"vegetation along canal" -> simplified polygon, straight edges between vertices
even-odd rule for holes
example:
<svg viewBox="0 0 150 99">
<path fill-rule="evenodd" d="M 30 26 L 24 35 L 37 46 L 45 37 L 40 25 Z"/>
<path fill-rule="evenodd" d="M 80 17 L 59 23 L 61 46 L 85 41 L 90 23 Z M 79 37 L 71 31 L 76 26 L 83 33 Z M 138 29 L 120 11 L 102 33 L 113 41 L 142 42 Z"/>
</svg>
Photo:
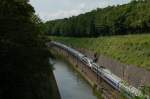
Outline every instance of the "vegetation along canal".
<svg viewBox="0 0 150 99">
<path fill-rule="evenodd" d="M 87 83 L 83 78 L 82 80 L 82 78 L 68 63 L 60 59 L 56 59 L 54 60 L 50 60 L 53 64 L 54 62 L 54 74 L 56 79 L 60 94 L 61 94 L 61 98 L 64 99 L 83 99 L 84 96 L 84 99 L 97 99 L 97 98 L 94 94 L 92 89 Z"/>
</svg>

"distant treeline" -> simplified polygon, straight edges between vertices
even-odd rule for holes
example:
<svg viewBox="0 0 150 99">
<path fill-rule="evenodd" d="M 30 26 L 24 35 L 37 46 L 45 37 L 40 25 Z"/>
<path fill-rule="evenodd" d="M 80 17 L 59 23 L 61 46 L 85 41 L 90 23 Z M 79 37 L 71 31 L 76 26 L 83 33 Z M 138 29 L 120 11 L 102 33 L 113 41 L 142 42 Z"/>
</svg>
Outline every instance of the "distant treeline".
<svg viewBox="0 0 150 99">
<path fill-rule="evenodd" d="M 146 33 L 150 33 L 150 0 L 133 0 L 128 4 L 114 6 L 110 6 L 105 8 L 99 8 L 90 12 L 84 14 L 78 15 L 80 16 L 75 16 L 68 18 L 51 21 L 46 22 L 45 27 L 46 32 L 50 35 L 72 36 L 80 37 L 85 36 L 90 36 L 88 37 L 95 36 L 116 35 L 135 34 Z"/>
</svg>

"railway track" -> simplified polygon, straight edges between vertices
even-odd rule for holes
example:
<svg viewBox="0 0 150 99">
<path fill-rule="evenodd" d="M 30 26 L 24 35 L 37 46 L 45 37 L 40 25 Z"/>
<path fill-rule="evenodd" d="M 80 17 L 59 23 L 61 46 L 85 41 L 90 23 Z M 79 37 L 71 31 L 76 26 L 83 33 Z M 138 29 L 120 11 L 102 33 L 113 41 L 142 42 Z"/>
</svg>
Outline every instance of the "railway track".
<svg viewBox="0 0 150 99">
<path fill-rule="evenodd" d="M 100 66 L 94 62 L 93 61 L 91 58 L 89 58 L 83 54 L 76 50 L 61 43 L 52 41 L 53 42 L 48 43 L 47 46 L 54 46 L 62 49 L 66 51 L 70 54 L 75 57 L 79 60 L 84 64 L 87 66 L 94 72 L 99 76 L 106 82 L 116 90 L 120 92 L 123 92 L 127 98 L 131 99 L 137 97 L 143 97 L 145 99 L 150 99 L 150 97 L 146 95 L 143 95 L 141 91 L 140 90 L 136 88 L 131 85 L 128 84 L 123 80 L 117 76 L 107 69 L 102 66 Z"/>
</svg>

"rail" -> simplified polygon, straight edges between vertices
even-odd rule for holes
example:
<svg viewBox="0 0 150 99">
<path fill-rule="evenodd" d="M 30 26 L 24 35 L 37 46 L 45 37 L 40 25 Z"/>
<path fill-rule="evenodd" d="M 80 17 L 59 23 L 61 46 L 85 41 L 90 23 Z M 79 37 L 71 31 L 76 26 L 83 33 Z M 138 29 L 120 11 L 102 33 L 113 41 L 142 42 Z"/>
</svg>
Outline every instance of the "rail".
<svg viewBox="0 0 150 99">
<path fill-rule="evenodd" d="M 70 54 L 77 58 L 82 62 L 91 68 L 92 72 L 93 71 L 104 80 L 110 85 L 114 88 L 120 92 L 124 92 L 125 94 L 128 98 L 139 97 L 143 97 L 145 99 L 149 99 L 149 96 L 143 95 L 141 91 L 138 89 L 126 83 L 124 83 L 126 82 L 114 74 L 109 70 L 103 67 L 104 66 L 99 66 L 98 64 L 94 63 L 92 59 L 90 58 L 89 58 L 83 54 L 76 50 L 61 43 L 52 41 L 53 42 L 51 42 L 46 45 L 50 46 L 54 46 L 62 49 L 66 51 Z"/>
</svg>

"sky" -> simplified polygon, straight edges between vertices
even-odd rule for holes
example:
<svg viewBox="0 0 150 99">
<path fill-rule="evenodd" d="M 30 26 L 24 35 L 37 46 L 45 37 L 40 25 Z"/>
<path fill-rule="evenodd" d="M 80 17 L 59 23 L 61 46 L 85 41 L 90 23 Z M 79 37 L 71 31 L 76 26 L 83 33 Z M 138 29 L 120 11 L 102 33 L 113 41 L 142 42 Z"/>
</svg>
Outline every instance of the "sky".
<svg viewBox="0 0 150 99">
<path fill-rule="evenodd" d="M 110 5 L 114 5 L 123 4 L 130 2 L 132 0 L 30 0 L 30 4 L 35 8 L 36 13 L 43 21 L 59 19 L 66 18 L 73 16 L 75 16 L 83 13 L 88 12 L 97 8 L 102 8 L 106 7 Z"/>
</svg>

